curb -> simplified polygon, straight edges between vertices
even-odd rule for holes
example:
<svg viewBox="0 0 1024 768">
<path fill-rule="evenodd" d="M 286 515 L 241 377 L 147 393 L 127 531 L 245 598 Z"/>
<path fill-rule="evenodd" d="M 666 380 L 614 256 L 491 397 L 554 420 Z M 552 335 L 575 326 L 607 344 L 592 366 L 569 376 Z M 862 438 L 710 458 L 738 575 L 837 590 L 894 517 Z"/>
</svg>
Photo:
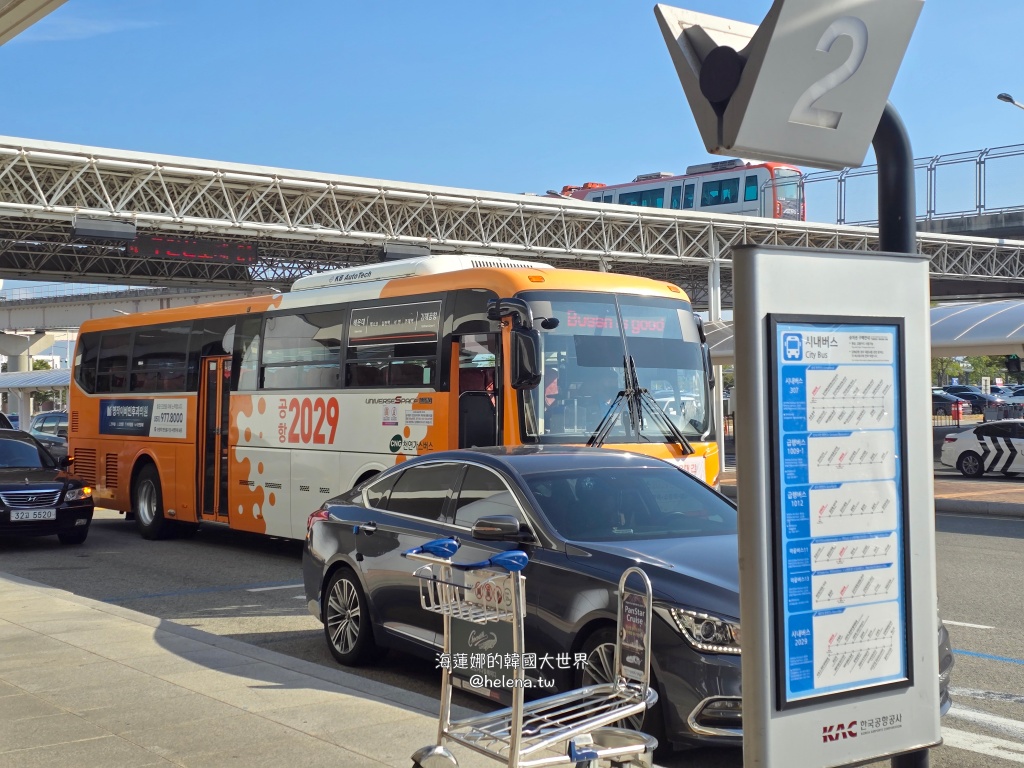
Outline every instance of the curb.
<svg viewBox="0 0 1024 768">
<path fill-rule="evenodd" d="M 945 513 L 977 516 L 1008 517 L 1024 519 L 1024 503 L 980 501 L 935 496 L 934 505 L 936 513 Z M 730 483 L 722 483 L 720 487 L 721 493 L 731 499 L 736 500 L 737 496 L 736 484 Z"/>
</svg>

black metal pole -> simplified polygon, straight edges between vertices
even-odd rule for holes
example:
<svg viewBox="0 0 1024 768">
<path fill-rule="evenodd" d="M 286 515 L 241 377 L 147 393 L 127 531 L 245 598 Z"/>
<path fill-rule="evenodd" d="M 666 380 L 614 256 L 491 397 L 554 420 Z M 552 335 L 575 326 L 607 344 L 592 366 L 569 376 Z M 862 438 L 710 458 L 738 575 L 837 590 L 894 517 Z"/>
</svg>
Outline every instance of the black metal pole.
<svg viewBox="0 0 1024 768">
<path fill-rule="evenodd" d="M 916 240 L 916 208 L 914 162 L 908 135 L 900 116 L 892 104 L 887 102 L 872 141 L 877 161 L 878 175 L 879 242 L 881 251 L 914 254 L 918 252 Z"/>
<path fill-rule="evenodd" d="M 877 161 L 878 174 L 879 243 L 881 251 L 917 254 L 915 181 L 913 157 L 908 134 L 898 113 L 890 102 L 886 105 L 872 141 Z M 891 758 L 891 768 L 929 768 L 929 751 L 924 749 Z"/>
</svg>

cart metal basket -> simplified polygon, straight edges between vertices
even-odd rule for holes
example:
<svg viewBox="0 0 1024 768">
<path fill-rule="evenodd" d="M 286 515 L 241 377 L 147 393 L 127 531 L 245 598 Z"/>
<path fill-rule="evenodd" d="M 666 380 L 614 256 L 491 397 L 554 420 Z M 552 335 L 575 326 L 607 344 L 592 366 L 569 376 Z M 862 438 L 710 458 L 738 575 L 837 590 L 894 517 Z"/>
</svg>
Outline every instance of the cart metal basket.
<svg viewBox="0 0 1024 768">
<path fill-rule="evenodd" d="M 652 608 L 652 590 L 650 580 L 640 568 L 627 568 L 620 580 L 614 682 L 598 684 L 524 703 L 525 671 L 521 664 L 514 668 L 511 707 L 457 721 L 451 721 L 451 671 L 442 664 L 442 695 L 437 744 L 422 748 L 413 755 L 414 768 L 450 768 L 459 764 L 445 744 L 454 742 L 512 768 L 585 764 L 621 768 L 651 765 L 656 740 L 645 734 L 611 726 L 625 719 L 646 712 L 657 700 L 657 693 L 650 685 L 650 639 Z M 510 622 L 513 655 L 523 655 L 525 608 L 523 571 L 529 560 L 521 551 L 500 552 L 485 562 L 458 564 L 451 561 L 459 546 L 456 539 L 442 539 L 404 553 L 407 558 L 425 563 L 413 573 L 420 581 L 421 605 L 425 610 L 444 615 L 444 654 L 451 655 L 452 618 L 479 624 Z M 626 589 L 631 577 L 642 585 L 642 592 Z"/>
</svg>

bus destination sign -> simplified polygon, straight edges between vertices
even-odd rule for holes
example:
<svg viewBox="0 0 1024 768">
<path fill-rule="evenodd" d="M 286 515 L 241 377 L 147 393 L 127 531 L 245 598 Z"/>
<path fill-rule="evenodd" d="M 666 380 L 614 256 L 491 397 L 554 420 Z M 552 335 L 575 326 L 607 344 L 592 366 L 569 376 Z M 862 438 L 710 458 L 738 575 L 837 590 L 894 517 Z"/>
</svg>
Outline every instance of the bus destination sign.
<svg viewBox="0 0 1024 768">
<path fill-rule="evenodd" d="M 440 300 L 391 306 L 358 308 L 352 310 L 349 334 L 349 342 L 353 345 L 363 345 L 389 343 L 437 342 L 439 333 L 441 312 Z"/>
</svg>

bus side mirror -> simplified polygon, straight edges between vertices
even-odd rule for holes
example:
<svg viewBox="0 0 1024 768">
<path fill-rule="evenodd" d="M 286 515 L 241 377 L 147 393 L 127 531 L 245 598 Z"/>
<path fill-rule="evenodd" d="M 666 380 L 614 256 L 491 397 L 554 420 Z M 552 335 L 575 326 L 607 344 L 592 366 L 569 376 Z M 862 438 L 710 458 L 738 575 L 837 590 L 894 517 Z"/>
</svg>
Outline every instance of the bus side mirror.
<svg viewBox="0 0 1024 768">
<path fill-rule="evenodd" d="M 510 376 L 511 386 L 515 389 L 533 389 L 538 386 L 542 378 L 540 354 L 540 338 L 537 329 L 527 328 L 517 323 L 511 327 L 510 338 L 511 345 L 510 356 Z"/>
<path fill-rule="evenodd" d="M 711 359 L 710 348 L 708 344 L 705 342 L 701 344 L 701 348 L 704 361 L 705 369 L 707 373 L 709 388 L 714 391 L 716 385 L 716 381 L 714 373 L 714 370 Z"/>
</svg>

